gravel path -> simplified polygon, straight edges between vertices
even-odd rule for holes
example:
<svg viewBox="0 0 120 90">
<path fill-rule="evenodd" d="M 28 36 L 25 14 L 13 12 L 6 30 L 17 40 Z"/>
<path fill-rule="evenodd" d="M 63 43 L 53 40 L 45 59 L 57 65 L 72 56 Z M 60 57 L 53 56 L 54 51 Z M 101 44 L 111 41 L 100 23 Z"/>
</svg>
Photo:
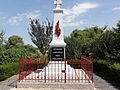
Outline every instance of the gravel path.
<svg viewBox="0 0 120 90">
<path fill-rule="evenodd" d="M 23 88 L 19 89 L 16 89 L 16 83 L 18 80 L 18 75 L 15 75 L 11 77 L 4 81 L 0 82 L 0 90 L 28 90 L 28 88 L 26 89 L 21 89 Z M 95 90 L 120 90 L 118 89 L 117 89 L 109 83 L 108 82 L 104 80 L 100 77 L 94 74 L 94 78 L 95 88 L 98 88 Z M 57 90 L 55 89 L 52 89 L 48 88 L 50 89 L 46 88 L 40 88 L 38 89 L 33 89 L 36 90 Z M 58 90 L 68 90 L 66 89 L 57 89 Z M 29 90 L 34 90 L 31 88 L 29 88 Z"/>
</svg>

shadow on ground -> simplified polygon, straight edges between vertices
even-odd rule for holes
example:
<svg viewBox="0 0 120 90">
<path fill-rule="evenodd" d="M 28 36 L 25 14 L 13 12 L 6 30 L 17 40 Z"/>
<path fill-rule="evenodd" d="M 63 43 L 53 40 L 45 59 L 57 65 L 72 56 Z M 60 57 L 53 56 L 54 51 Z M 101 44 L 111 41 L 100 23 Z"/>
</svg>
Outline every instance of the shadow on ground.
<svg viewBox="0 0 120 90">
<path fill-rule="evenodd" d="M 117 89 L 120 90 L 120 83 L 116 81 L 113 81 L 113 79 L 109 77 L 109 76 L 102 72 L 97 72 L 99 71 L 94 70 L 94 73 L 98 76 L 105 80 L 107 81 L 105 82 L 107 82 Z M 118 79 L 120 79 L 119 77 Z"/>
</svg>

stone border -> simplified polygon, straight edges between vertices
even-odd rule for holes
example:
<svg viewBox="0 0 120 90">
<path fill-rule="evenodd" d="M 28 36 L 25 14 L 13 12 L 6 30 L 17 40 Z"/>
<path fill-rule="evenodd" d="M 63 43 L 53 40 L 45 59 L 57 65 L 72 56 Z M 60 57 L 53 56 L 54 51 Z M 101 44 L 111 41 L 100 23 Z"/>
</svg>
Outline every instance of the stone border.
<svg viewBox="0 0 120 90">
<path fill-rule="evenodd" d="M 94 90 L 94 84 L 87 83 L 81 84 L 83 83 L 47 83 L 33 82 L 17 82 L 17 88 L 50 88 L 54 89 L 52 88 L 57 89 L 81 89 L 90 90 Z"/>
</svg>

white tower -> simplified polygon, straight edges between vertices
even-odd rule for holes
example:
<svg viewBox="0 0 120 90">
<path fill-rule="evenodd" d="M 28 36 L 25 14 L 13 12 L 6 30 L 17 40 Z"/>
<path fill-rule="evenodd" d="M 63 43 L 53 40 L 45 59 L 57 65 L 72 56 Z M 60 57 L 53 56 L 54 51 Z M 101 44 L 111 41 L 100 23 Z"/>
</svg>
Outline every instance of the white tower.
<svg viewBox="0 0 120 90">
<path fill-rule="evenodd" d="M 61 8 L 62 2 L 61 0 L 56 0 L 54 1 L 55 9 L 53 9 L 54 17 L 53 32 L 53 36 L 52 40 L 50 44 L 51 50 L 51 56 L 52 54 L 51 58 L 54 59 L 56 58 L 58 60 L 63 60 L 59 58 L 63 56 L 64 58 L 65 56 L 65 49 L 66 43 L 64 41 L 63 26 L 63 9 Z M 64 55 L 60 55 L 61 52 L 62 54 L 62 50 Z M 53 54 L 56 53 L 55 55 Z"/>
</svg>

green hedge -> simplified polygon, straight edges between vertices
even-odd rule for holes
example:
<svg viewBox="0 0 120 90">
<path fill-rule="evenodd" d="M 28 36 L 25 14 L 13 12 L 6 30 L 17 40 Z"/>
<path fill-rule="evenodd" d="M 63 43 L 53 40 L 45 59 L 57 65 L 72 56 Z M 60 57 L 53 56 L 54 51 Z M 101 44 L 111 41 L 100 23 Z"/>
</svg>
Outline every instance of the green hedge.
<svg viewBox="0 0 120 90">
<path fill-rule="evenodd" d="M 33 56 L 37 56 L 40 55 L 36 52 L 38 51 L 34 51 L 34 52 L 31 50 L 29 50 L 25 48 L 9 48 L 11 49 L 7 49 L 1 52 L 0 50 L 0 65 L 2 65 L 10 63 L 14 63 L 19 61 L 19 59 Z"/>
<path fill-rule="evenodd" d="M 12 64 L 0 65 L 0 81 L 4 80 L 12 76 L 13 75 L 17 74 L 18 72 L 18 63 L 10 63 Z"/>
<path fill-rule="evenodd" d="M 116 63 L 111 61 L 103 60 L 99 60 L 95 59 L 94 62 L 94 71 L 100 73 L 105 77 L 114 82 L 120 82 L 120 63 Z"/>
</svg>

